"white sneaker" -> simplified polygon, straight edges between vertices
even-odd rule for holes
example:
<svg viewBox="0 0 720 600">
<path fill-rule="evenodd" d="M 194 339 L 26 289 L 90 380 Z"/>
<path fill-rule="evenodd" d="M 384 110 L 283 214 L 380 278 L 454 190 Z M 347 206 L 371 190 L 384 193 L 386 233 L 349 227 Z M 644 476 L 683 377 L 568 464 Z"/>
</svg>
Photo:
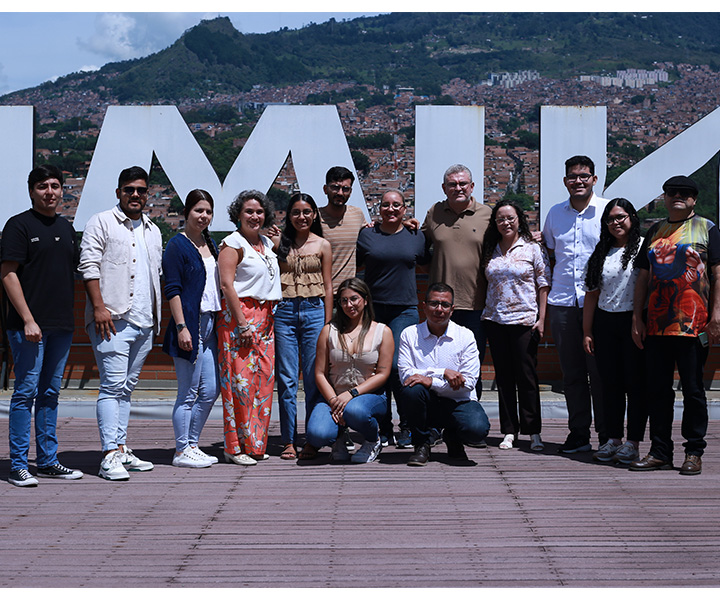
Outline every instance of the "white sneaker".
<svg viewBox="0 0 720 600">
<path fill-rule="evenodd" d="M 351 459 L 351 455 L 346 446 L 344 437 L 340 435 L 333 445 L 331 451 L 331 460 L 337 462 L 346 462 Z"/>
<path fill-rule="evenodd" d="M 529 437 L 531 437 L 530 450 L 538 452 L 544 450 L 544 445 L 541 439 L 540 434 L 533 434 Z"/>
<path fill-rule="evenodd" d="M 506 436 L 505 434 L 503 441 L 500 443 L 499 448 L 502 449 L 512 449 L 515 438 L 514 434 L 507 434 Z"/>
<path fill-rule="evenodd" d="M 125 469 L 121 461 L 120 455 L 120 451 L 116 450 L 109 453 L 104 457 L 100 465 L 99 476 L 112 481 L 124 481 L 129 479 L 128 471 Z"/>
<path fill-rule="evenodd" d="M 382 443 L 380 438 L 376 441 L 365 441 L 357 452 L 355 452 L 350 459 L 352 463 L 369 463 L 375 461 L 379 454 L 382 448 Z"/>
<path fill-rule="evenodd" d="M 124 451 L 119 451 L 121 463 L 128 471 L 151 471 L 154 467 L 153 463 L 139 459 L 128 446 L 125 446 Z"/>
<path fill-rule="evenodd" d="M 209 467 L 213 464 L 209 460 L 204 458 L 195 452 L 194 452 L 192 448 L 188 446 L 183 450 L 181 454 L 175 454 L 172 461 L 172 465 L 176 467 L 197 468 L 202 468 Z"/>
<path fill-rule="evenodd" d="M 194 447 L 188 446 L 190 450 L 205 460 L 209 460 L 211 464 L 216 464 L 220 461 L 216 456 L 210 455 L 204 452 L 198 447 Z"/>
</svg>

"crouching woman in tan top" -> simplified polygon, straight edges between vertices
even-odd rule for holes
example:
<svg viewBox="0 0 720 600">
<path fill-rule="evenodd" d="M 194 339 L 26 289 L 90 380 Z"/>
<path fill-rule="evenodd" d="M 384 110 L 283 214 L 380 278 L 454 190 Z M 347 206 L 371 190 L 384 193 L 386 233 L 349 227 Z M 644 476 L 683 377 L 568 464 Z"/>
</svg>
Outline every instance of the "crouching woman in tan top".
<svg viewBox="0 0 720 600">
<path fill-rule="evenodd" d="M 316 384 L 324 400 L 315 406 L 309 420 L 306 435 L 309 446 L 303 449 L 300 459 L 314 458 L 319 448 L 333 444 L 331 458 L 337 461 L 350 460 L 356 463 L 373 462 L 381 450 L 378 421 L 386 412 L 386 400 L 384 386 L 389 376 L 394 348 L 392 333 L 388 327 L 374 321 L 370 292 L 363 280 L 352 278 L 341 282 L 336 294 L 337 311 L 332 321 L 322 329 L 318 340 L 315 367 Z M 365 440 L 360 449 L 351 457 L 339 433 L 346 425 L 362 435 Z"/>
</svg>

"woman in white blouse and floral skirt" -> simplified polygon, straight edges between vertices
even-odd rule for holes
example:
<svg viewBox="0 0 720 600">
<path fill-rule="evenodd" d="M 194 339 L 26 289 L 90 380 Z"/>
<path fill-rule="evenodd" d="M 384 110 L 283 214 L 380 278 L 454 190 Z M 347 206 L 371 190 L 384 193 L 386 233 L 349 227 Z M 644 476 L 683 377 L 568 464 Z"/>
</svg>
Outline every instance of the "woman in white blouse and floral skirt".
<svg viewBox="0 0 720 600">
<path fill-rule="evenodd" d="M 530 448 L 536 452 L 544 449 L 541 439 L 541 415 L 537 368 L 537 350 L 539 340 L 543 337 L 546 308 L 550 282 L 549 260 L 544 247 L 534 241 L 522 208 L 512 200 L 501 200 L 494 207 L 484 241 L 483 256 L 487 287 L 486 305 L 482 314 L 492 356 L 498 393 L 500 426 L 504 438 L 500 444 L 500 449 L 511 449 L 519 434 L 530 435 L 531 441 Z"/>
</svg>

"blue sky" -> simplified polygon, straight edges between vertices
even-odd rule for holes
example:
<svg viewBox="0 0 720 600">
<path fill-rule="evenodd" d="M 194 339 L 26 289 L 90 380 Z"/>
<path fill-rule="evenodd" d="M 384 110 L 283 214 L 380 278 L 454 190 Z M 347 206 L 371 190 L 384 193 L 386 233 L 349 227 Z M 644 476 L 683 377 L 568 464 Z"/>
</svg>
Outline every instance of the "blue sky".
<svg viewBox="0 0 720 600">
<path fill-rule="evenodd" d="M 244 33 L 260 33 L 277 30 L 282 27 L 299 28 L 312 22 L 321 23 L 334 16 L 337 20 L 380 14 L 376 12 L 218 12 L 112 12 L 102 13 L 80 12 L 0 12 L 0 95 L 37 85 L 48 80 L 82 70 L 94 70 L 109 62 L 141 57 L 158 51 L 170 45 L 187 29 L 197 24 L 200 20 L 219 16 L 228 16 L 238 30 Z M 268 9 L 278 2 L 262 3 Z M 134 3 L 123 3 L 123 9 Z M 192 6 L 202 6 L 201 2 Z"/>
</svg>

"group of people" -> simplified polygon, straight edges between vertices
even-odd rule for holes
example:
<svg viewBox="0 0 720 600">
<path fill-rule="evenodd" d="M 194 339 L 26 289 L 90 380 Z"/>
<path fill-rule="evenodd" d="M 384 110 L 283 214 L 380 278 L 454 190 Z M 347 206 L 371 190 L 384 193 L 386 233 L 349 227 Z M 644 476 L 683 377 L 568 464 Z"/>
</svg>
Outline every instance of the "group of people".
<svg viewBox="0 0 720 600">
<path fill-rule="evenodd" d="M 56 212 L 62 197 L 63 173 L 50 165 L 32 169 L 28 181 L 32 208 L 10 219 L 3 230 L 0 260 L 8 305 L 7 332 L 14 359 L 15 385 L 10 408 L 10 483 L 23 487 L 38 485 L 27 464 L 34 403 L 38 476 L 77 480 L 84 474 L 58 462 L 56 428 L 58 396 L 72 338 L 73 276 L 79 272 L 87 293 L 85 324 L 96 359 L 100 381 L 97 416 L 102 452 L 99 476 L 112 481 L 129 480 L 129 472 L 153 470 L 153 464 L 136 456 L 126 442 L 131 396 L 160 325 L 161 297 L 166 296 L 171 314 L 162 349 L 173 358 L 179 388 L 172 415 L 176 467 L 209 467 L 219 459 L 199 449 L 200 434 L 218 396 L 222 398 L 225 461 L 247 467 L 265 459 L 274 389 L 277 385 L 283 460 L 311 460 L 327 445 L 335 461 L 373 462 L 388 443 L 413 450 L 406 464 L 421 467 L 430 460 L 432 448 L 444 441 L 449 460 L 467 460 L 465 446 L 483 447 L 491 424 L 480 402 L 485 345 L 489 343 L 498 391 L 502 450 L 517 447 L 520 435 L 529 436 L 531 451 L 544 450 L 536 354 L 548 320 L 558 350 L 569 417 L 569 433 L 560 453 L 591 452 L 590 432 L 593 416 L 599 444 L 592 458 L 640 471 L 672 468 L 673 373 L 677 363 L 684 399 L 682 434 L 686 441 L 681 474 L 700 474 L 708 419 L 702 372 L 710 343 L 720 342 L 720 305 L 717 300 L 720 251 L 718 227 L 693 213 L 699 187 L 686 176 L 671 177 L 662 188 L 669 216 L 641 237 L 637 211 L 626 199 L 605 200 L 594 195 L 594 164 L 586 155 L 566 160 L 567 201 L 552 207 L 541 232 L 531 232 L 522 207 L 506 199 L 490 208 L 474 199 L 472 174 L 464 164 L 447 168 L 441 185 L 446 198 L 432 206 L 424 220 L 406 219 L 406 202 L 400 190 L 383 194 L 377 223 L 367 224 L 361 210 L 348 204 L 356 179 L 344 166 L 329 169 L 323 189 L 328 201 L 322 208 L 306 193 L 292 195 L 282 231 L 275 225 L 272 205 L 260 190 L 242 191 L 227 210 L 236 230 L 216 245 L 208 231 L 214 215 L 214 199 L 204 190 L 192 190 L 184 202 L 185 227 L 163 249 L 159 229 L 144 213 L 149 176 L 140 166 L 122 170 L 116 191 L 118 205 L 89 219 L 79 247 L 72 226 Z M 300 372 L 305 396 L 305 436 L 302 444 L 297 425 Z M 419 315 L 416 270 L 429 271 L 429 283 Z M 643 459 L 639 451 L 649 417 L 651 448 Z M 392 396 L 399 414 L 398 432 L 393 432 Z M 357 450 L 348 429 L 363 437 Z"/>
</svg>

